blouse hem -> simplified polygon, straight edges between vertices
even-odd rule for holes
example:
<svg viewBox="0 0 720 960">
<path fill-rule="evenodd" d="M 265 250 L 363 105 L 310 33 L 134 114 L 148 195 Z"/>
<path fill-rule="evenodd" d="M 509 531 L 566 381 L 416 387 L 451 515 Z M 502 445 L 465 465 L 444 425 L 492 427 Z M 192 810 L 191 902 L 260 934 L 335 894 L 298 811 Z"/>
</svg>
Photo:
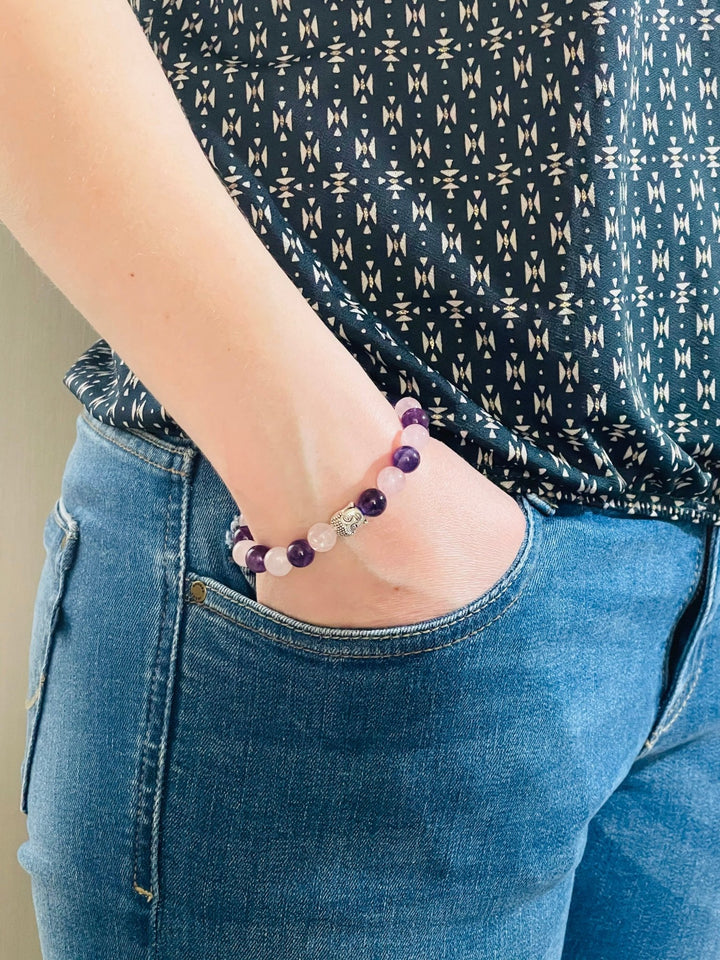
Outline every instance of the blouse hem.
<svg viewBox="0 0 720 960">
<path fill-rule="evenodd" d="M 513 489 L 526 496 L 537 499 L 547 506 L 550 512 L 554 513 L 565 504 L 585 505 L 606 511 L 617 510 L 628 516 L 645 516 L 650 518 L 685 521 L 707 525 L 720 526 L 720 506 L 717 510 L 691 503 L 680 506 L 658 503 L 651 503 L 621 498 L 605 498 L 588 495 L 576 496 L 553 496 L 545 491 L 541 494 L 530 488 L 520 489 L 514 485 Z"/>
</svg>

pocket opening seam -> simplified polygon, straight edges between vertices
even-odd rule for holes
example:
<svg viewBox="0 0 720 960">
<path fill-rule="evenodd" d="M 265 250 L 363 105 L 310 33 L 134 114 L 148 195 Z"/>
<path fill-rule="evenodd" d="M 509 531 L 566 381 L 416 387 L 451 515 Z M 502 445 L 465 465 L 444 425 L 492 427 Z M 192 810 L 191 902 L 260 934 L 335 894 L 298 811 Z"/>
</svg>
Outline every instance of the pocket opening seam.
<svg viewBox="0 0 720 960">
<path fill-rule="evenodd" d="M 205 610 L 208 616 L 218 616 L 233 624 L 258 635 L 281 646 L 334 659 L 384 659 L 431 652 L 452 646 L 468 638 L 479 634 L 497 620 L 521 598 L 521 590 L 500 610 L 489 620 L 472 629 L 463 635 L 441 644 L 409 650 L 358 654 L 350 651 L 329 652 L 317 648 L 304 646 L 278 637 L 230 616 L 223 611 L 212 605 L 194 600 L 190 595 L 185 595 L 188 605 Z M 202 579 L 208 592 L 217 592 L 207 583 L 207 579 L 198 575 L 195 579 Z M 403 639 L 409 635 L 392 635 L 385 635 L 385 639 Z M 441 628 L 436 627 L 423 630 L 417 633 L 432 633 Z M 373 637 L 367 639 L 373 642 L 379 638 Z M 356 638 L 362 643 L 367 638 Z"/>
<path fill-rule="evenodd" d="M 537 563 L 536 541 L 539 526 L 546 518 L 544 514 L 528 502 L 525 496 L 519 495 L 518 501 L 526 520 L 526 531 L 518 551 L 504 574 L 478 597 L 456 610 L 412 624 L 389 627 L 384 634 L 381 627 L 371 628 L 326 628 L 304 623 L 271 608 L 267 608 L 254 598 L 243 595 L 231 597 L 238 592 L 216 578 L 198 573 L 187 573 L 189 580 L 199 580 L 223 601 L 240 608 L 249 607 L 252 613 L 265 620 L 322 642 L 329 639 L 322 631 L 334 629 L 333 639 L 339 642 L 376 642 L 408 639 L 449 627 L 467 617 L 474 617 L 488 607 L 496 603 L 523 575 L 528 567 Z M 199 606 L 194 597 L 186 592 L 186 600 Z M 242 622 L 226 614 L 226 619 L 244 626 Z M 272 635 L 256 630 L 263 635 L 275 639 Z M 245 568 L 240 567 L 246 580 Z M 518 596 L 525 588 L 521 585 Z M 262 606 L 261 610 L 255 609 L 255 605 Z M 214 612 L 223 613 L 213 606 Z"/>
</svg>

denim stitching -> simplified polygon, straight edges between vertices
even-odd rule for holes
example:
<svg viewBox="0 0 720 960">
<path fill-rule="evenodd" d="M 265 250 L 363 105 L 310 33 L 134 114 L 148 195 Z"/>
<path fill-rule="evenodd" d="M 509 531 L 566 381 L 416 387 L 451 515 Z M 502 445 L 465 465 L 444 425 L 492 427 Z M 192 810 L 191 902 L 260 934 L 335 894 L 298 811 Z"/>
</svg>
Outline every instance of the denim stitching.
<svg viewBox="0 0 720 960">
<path fill-rule="evenodd" d="M 667 645 L 663 662 L 663 678 L 668 679 L 665 672 L 669 659 L 673 636 L 685 612 L 687 606 L 693 596 L 699 585 L 699 578 L 702 570 L 704 558 L 704 547 L 698 552 L 690 581 L 690 585 L 679 605 L 677 614 L 670 629 L 669 636 L 670 641 Z"/>
<path fill-rule="evenodd" d="M 123 427 L 108 423 L 95 417 L 85 408 L 81 411 L 81 415 L 88 421 L 91 426 L 100 424 L 111 429 L 122 430 L 132 434 L 145 443 L 155 446 L 166 451 L 174 454 L 183 455 L 187 449 L 197 449 L 192 442 L 175 444 L 161 439 L 137 428 L 129 426 Z"/>
<path fill-rule="evenodd" d="M 378 634 L 367 638 L 370 642 L 396 639 L 400 637 L 413 637 L 435 632 L 439 626 L 431 626 L 400 634 L 390 632 L 383 634 Z M 207 592 L 213 593 L 221 599 L 239 607 L 244 606 L 241 602 L 226 596 L 209 584 L 200 575 L 198 578 L 204 583 Z M 308 636 L 323 640 L 324 638 L 310 631 L 293 626 L 293 631 L 297 633 L 303 633 Z M 517 578 L 513 576 L 512 580 L 505 584 L 495 599 L 499 598 L 510 588 Z M 227 616 L 228 620 L 242 626 L 244 625 L 243 621 Z M 479 612 L 495 600 L 493 600 L 480 607 L 475 612 Z M 268 614 L 261 613 L 257 615 L 270 619 L 274 619 Z M 517 572 L 518 576 L 525 566 L 524 562 Z M 281 626 L 289 626 L 281 621 L 275 621 Z M 362 638 L 354 638 L 346 638 L 351 642 Z M 211 608 L 216 612 L 221 613 L 215 608 Z M 262 633 L 266 636 L 271 636 L 270 634 Z"/>
<path fill-rule="evenodd" d="M 208 613 L 216 615 L 235 625 L 259 635 L 271 641 L 290 648 L 336 659 L 372 659 L 397 657 L 429 652 L 446 648 L 481 632 L 488 627 L 522 597 L 522 590 L 511 599 L 509 603 L 488 622 L 449 642 L 435 646 L 393 653 L 362 654 L 346 653 L 329 653 L 313 648 L 308 648 L 287 640 L 282 640 L 272 635 L 231 617 L 216 608 L 207 606 L 204 602 L 197 602 L 190 596 L 185 596 L 188 603 L 201 609 L 206 609 Z M 438 628 L 429 628 L 417 633 L 432 632 Z M 369 638 L 371 642 L 384 638 Z M 206 584 L 207 591 L 213 589 Z M 418 634 L 409 634 L 413 636 Z"/>
<path fill-rule="evenodd" d="M 189 443 L 173 444 L 169 441 L 165 441 L 155 436 L 132 427 L 116 428 L 117 429 L 123 429 L 137 437 L 142 441 L 150 444 L 171 453 L 183 456 L 187 450 L 194 450 L 198 448 L 190 441 Z"/>
<path fill-rule="evenodd" d="M 707 648 L 706 636 L 703 636 L 701 643 L 701 652 L 698 664 L 690 688 L 681 704 L 677 708 L 675 713 L 668 720 L 664 726 L 658 729 L 652 741 L 651 747 L 656 743 L 660 735 L 666 732 L 674 723 L 679 717 L 687 704 L 690 697 L 699 680 L 702 666 Z"/>
<path fill-rule="evenodd" d="M 702 636 L 699 647 L 700 654 L 695 673 L 686 679 L 684 683 L 676 692 L 666 706 L 683 694 L 684 690 L 691 684 L 682 702 L 676 707 L 674 712 L 666 719 L 665 723 L 649 735 L 644 744 L 643 754 L 647 753 L 657 742 L 660 736 L 670 728 L 679 717 L 687 704 L 692 693 L 698 683 L 707 647 L 706 636 Z M 697 579 L 703 564 L 705 553 L 704 548 L 699 554 L 694 570 L 690 588 L 681 606 L 679 615 L 673 627 L 673 633 L 688 602 L 693 595 L 698 586 Z M 714 594 L 714 583 L 712 589 L 708 595 L 705 606 L 705 612 L 711 604 Z M 704 611 L 700 611 L 699 618 L 695 625 L 696 630 L 704 617 Z M 689 638 L 689 643 L 695 638 Z"/>
<path fill-rule="evenodd" d="M 184 477 L 188 475 L 185 472 L 160 464 L 155 461 L 144 456 L 134 449 L 119 442 L 116 438 L 112 437 L 98 429 L 94 424 L 90 422 L 90 417 L 81 414 L 84 421 L 102 438 L 131 454 L 139 459 L 160 469 Z M 169 448 L 170 452 L 174 452 L 179 456 L 183 456 L 183 451 Z M 143 437 L 141 439 L 149 443 L 152 442 Z"/>
<path fill-rule="evenodd" d="M 377 634 L 366 639 L 372 642 L 419 636 L 435 632 L 438 628 L 447 626 L 462 618 L 458 618 L 447 624 L 440 624 L 398 634 L 393 632 L 382 634 Z M 499 598 L 511 587 L 530 561 L 529 554 L 530 542 L 528 548 L 525 559 L 516 570 L 514 575 L 502 588 L 494 599 L 481 606 L 470 615 L 479 612 Z M 227 596 L 212 586 L 201 574 L 195 578 L 202 581 L 208 593 L 213 593 L 222 600 L 239 607 L 245 607 L 242 602 Z M 303 633 L 308 636 L 321 640 L 325 638 L 298 626 L 290 626 L 282 621 L 274 619 L 271 615 L 261 612 L 256 615 L 275 621 L 280 626 L 292 629 L 295 633 Z M 215 607 L 209 607 L 212 611 L 241 626 L 245 626 L 244 622 L 224 614 Z M 350 637 L 352 638 L 340 638 L 345 642 L 362 641 L 366 638 Z M 189 601 L 200 606 L 207 604 L 195 601 L 192 597 L 188 596 Z M 272 635 L 258 630 L 261 635 L 274 639 Z"/>
<path fill-rule="evenodd" d="M 42 687 L 46 680 L 46 677 L 45 673 L 41 673 L 38 684 L 31 698 L 25 700 L 24 706 L 26 710 L 30 710 L 35 703 L 39 698 Z"/>
<path fill-rule="evenodd" d="M 68 578 L 76 561 L 77 544 L 80 538 L 79 522 L 65 508 L 65 513 L 73 526 L 66 531 L 65 527 L 58 523 L 58 529 L 64 534 L 59 546 L 55 548 L 52 563 L 57 582 L 54 586 L 49 618 L 43 633 L 39 655 L 39 659 L 41 672 L 37 686 L 31 697 L 24 701 L 26 710 L 30 711 L 34 708 L 22 761 L 21 795 L 20 806 L 24 813 L 29 801 L 30 778 L 39 734 L 40 714 L 43 705 L 44 691 L 56 641 L 57 621 L 67 587 Z M 58 501 L 56 501 L 51 515 L 57 519 Z M 67 544 L 72 542 L 72 548 Z"/>
<path fill-rule="evenodd" d="M 69 521 L 65 521 L 64 517 L 58 515 L 59 509 L 56 502 L 52 511 L 52 517 L 58 527 L 63 533 L 63 537 L 60 543 L 58 552 L 55 557 L 55 572 L 58 573 L 58 569 L 69 540 L 77 540 L 79 536 L 79 525 L 76 519 L 65 509 L 69 517 Z"/>
<path fill-rule="evenodd" d="M 707 648 L 707 632 L 705 632 L 699 642 L 700 655 L 694 675 L 687 680 L 685 685 L 692 683 L 682 702 L 675 710 L 662 727 L 658 729 L 652 739 L 653 745 L 661 734 L 669 729 L 679 717 L 687 704 L 690 697 L 699 680 L 702 666 Z M 708 592 L 705 606 L 696 625 L 697 630 L 701 626 L 707 611 L 711 606 L 714 598 L 715 590 L 715 579 L 713 579 L 711 588 Z M 713 573 L 711 569 L 710 573 L 711 577 Z"/>
<path fill-rule="evenodd" d="M 65 526 L 65 525 L 55 512 L 53 509 L 53 519 L 58 526 L 59 526 L 63 533 L 67 534 L 68 537 L 75 537 L 75 526 Z"/>
<path fill-rule="evenodd" d="M 69 536 L 75 536 L 77 532 L 78 523 L 67 507 L 64 503 L 61 494 L 53 507 L 52 514 L 53 518 L 58 526 Z"/>
<path fill-rule="evenodd" d="M 75 538 L 77 535 L 78 523 L 74 518 L 69 522 L 65 522 L 63 518 L 58 515 L 58 509 L 56 504 L 52 510 L 52 517 L 59 528 L 66 534 L 68 538 Z"/>
<path fill-rule="evenodd" d="M 161 825 L 160 814 L 162 804 L 166 757 L 170 727 L 170 719 L 175 688 L 175 678 L 180 647 L 181 628 L 184 613 L 183 588 L 187 560 L 190 504 L 192 491 L 191 482 L 182 485 L 179 541 L 178 570 L 176 576 L 177 593 L 166 683 L 164 710 L 158 748 L 153 809 L 150 838 L 150 882 L 156 893 L 153 916 L 153 956 L 158 957 L 160 914 L 159 854 Z M 183 456 L 188 465 L 187 472 L 188 478 L 195 464 L 194 456 L 197 451 L 190 448 Z"/>
<path fill-rule="evenodd" d="M 540 513 L 540 519 L 529 509 L 526 513 L 527 529 L 522 555 L 518 555 L 513 561 L 514 570 L 508 569 L 501 579 L 508 578 L 495 597 L 482 604 L 469 615 L 473 616 L 501 597 L 518 579 L 529 565 L 538 559 L 532 552 L 538 532 L 538 525 L 545 516 Z M 399 634 L 392 632 L 377 635 L 367 638 L 370 642 L 420 636 L 424 634 L 436 632 L 440 627 L 445 627 L 459 621 L 461 617 L 451 618 L 448 623 L 438 624 Z M 241 608 L 245 606 L 241 601 L 227 596 L 206 582 L 208 581 L 200 573 L 194 579 L 202 580 L 208 592 L 214 593 L 223 600 Z M 282 620 L 274 618 L 271 611 L 267 613 L 258 611 L 257 615 L 286 628 L 290 626 Z M 295 633 L 303 633 L 311 637 L 318 637 L 315 633 L 294 624 L 291 628 Z M 243 627 L 243 622 L 222 614 L 213 607 L 214 612 Z M 355 637 L 351 638 L 342 638 L 345 643 L 365 639 Z M 255 631 L 271 639 L 275 638 L 261 631 Z M 518 598 L 524 589 L 522 585 L 518 593 Z M 192 597 L 188 596 L 189 602 L 196 603 Z M 438 615 L 437 619 L 445 615 Z M 324 640 L 323 636 L 317 639 Z"/>
<path fill-rule="evenodd" d="M 163 552 L 163 592 L 161 604 L 162 610 L 154 661 L 146 704 L 145 719 L 145 726 L 138 783 L 135 814 L 133 879 L 132 888 L 144 896 L 148 902 L 154 897 L 153 891 L 142 888 L 137 882 L 138 863 L 140 854 L 139 847 L 140 817 L 144 801 L 143 792 L 146 771 L 148 764 L 148 740 L 150 733 L 150 711 L 155 698 L 158 664 L 158 660 L 164 628 L 167 605 L 167 572 L 165 568 L 167 561 L 167 547 L 172 499 L 172 489 L 170 489 L 167 503 L 165 532 Z"/>
<path fill-rule="evenodd" d="M 52 516 L 61 531 L 64 535 L 59 548 L 59 552 L 55 560 L 56 566 L 59 564 L 62 554 L 67 544 L 67 539 L 77 539 L 79 535 L 78 523 L 73 519 L 72 526 L 65 526 L 61 521 L 54 506 L 52 512 Z M 41 673 L 38 684 L 31 698 L 25 700 L 24 705 L 26 710 L 31 709 L 39 697 L 43 686 L 46 680 L 46 673 Z"/>
</svg>

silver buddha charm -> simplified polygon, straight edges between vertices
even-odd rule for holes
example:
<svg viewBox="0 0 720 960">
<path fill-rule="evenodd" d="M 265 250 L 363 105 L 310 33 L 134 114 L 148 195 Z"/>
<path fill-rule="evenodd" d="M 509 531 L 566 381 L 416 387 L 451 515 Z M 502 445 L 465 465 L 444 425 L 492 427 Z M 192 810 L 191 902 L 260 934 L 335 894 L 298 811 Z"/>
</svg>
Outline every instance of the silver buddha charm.
<svg viewBox="0 0 720 960">
<path fill-rule="evenodd" d="M 334 528 L 338 536 L 350 536 L 354 534 L 358 528 L 364 524 L 369 523 L 367 519 L 352 500 L 346 506 L 333 514 L 329 521 Z"/>
</svg>

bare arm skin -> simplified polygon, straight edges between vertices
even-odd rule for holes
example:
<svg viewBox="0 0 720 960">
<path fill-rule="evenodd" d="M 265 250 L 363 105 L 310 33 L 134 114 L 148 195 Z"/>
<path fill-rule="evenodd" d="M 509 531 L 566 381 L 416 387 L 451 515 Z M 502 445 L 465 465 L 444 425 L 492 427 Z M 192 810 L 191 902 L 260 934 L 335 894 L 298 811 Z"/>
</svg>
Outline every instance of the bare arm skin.
<svg viewBox="0 0 720 960">
<path fill-rule="evenodd" d="M 280 536 L 305 507 L 316 515 L 324 491 L 302 488 L 322 467 L 329 485 L 341 479 L 333 474 L 347 456 L 351 474 L 382 453 L 395 428 L 389 404 L 269 254 L 223 186 L 197 142 L 166 77 L 126 0 L 4 0 L 1 20 L 6 26 L 0 50 L 0 217 L 42 269 L 121 356 L 202 449 L 261 530 Z M 343 423 L 352 403 L 360 436 L 360 444 L 351 444 Z M 325 437 L 334 435 L 341 446 L 330 455 Z M 238 411 L 228 423 L 217 416 L 219 409 Z"/>
<path fill-rule="evenodd" d="M 0 41 L 0 218 L 48 276 L 127 363 L 207 456 L 243 511 L 256 537 L 269 545 L 286 544 L 374 482 L 400 428 L 393 409 L 352 356 L 326 326 L 256 236 L 207 160 L 127 0 L 3 0 Z M 306 568 L 281 577 L 258 576 L 258 599 L 312 622 L 367 626 L 408 622 L 448 610 L 474 597 L 509 565 L 522 539 L 524 520 L 515 501 L 437 440 L 430 440 L 420 468 L 382 516 Z M 442 574 L 435 583 L 427 572 L 456 562 L 484 536 L 483 547 L 462 577 Z M 411 524 L 424 517 L 433 517 L 415 532 Z M 505 527 L 498 536 L 497 521 L 504 513 Z"/>
</svg>

